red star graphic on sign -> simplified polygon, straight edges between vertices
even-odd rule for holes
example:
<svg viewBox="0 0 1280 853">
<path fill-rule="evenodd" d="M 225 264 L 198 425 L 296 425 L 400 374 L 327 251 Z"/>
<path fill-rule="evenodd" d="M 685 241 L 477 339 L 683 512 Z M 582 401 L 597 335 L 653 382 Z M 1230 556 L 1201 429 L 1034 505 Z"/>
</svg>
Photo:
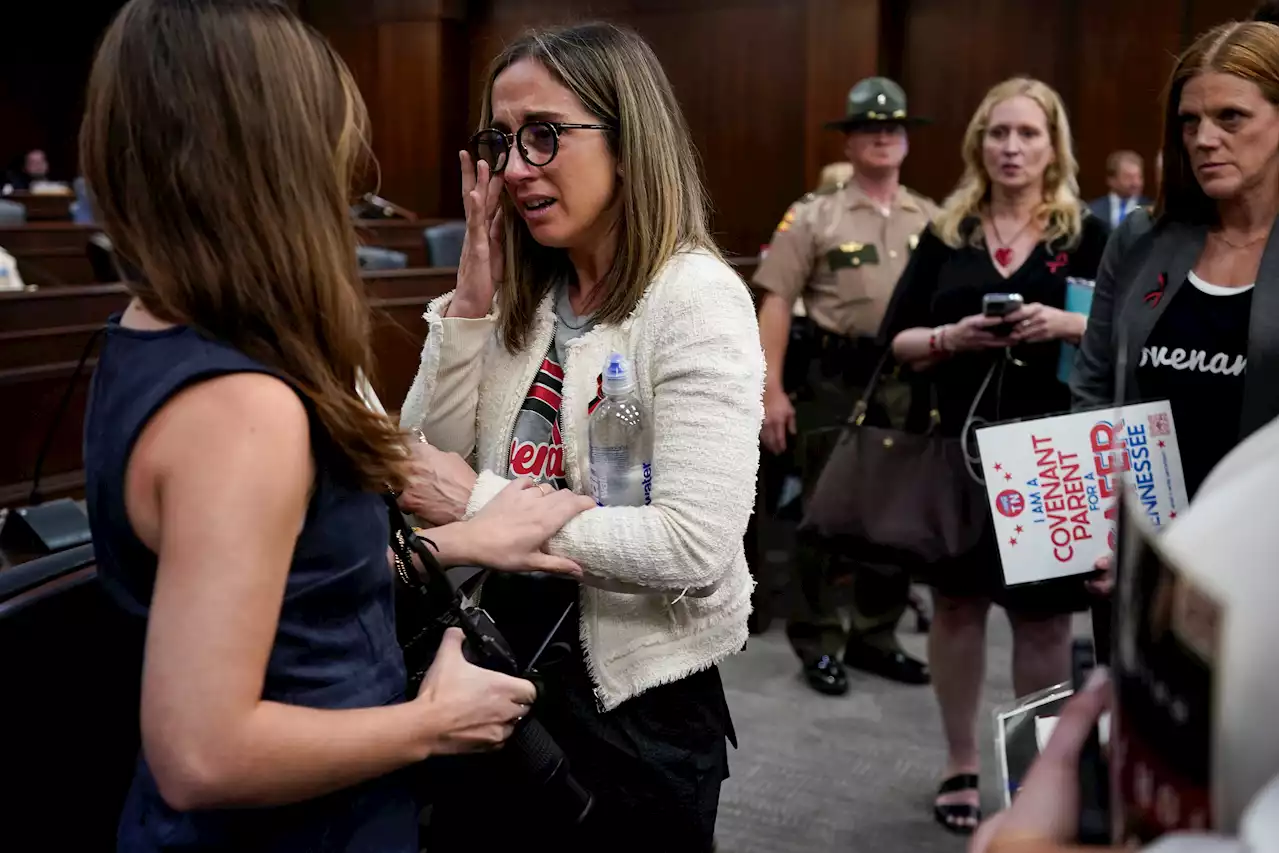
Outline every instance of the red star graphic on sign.
<svg viewBox="0 0 1280 853">
<path fill-rule="evenodd" d="M 1169 514 L 1170 519 L 1171 518 L 1176 518 L 1177 516 L 1177 512 L 1172 510 Z"/>
<path fill-rule="evenodd" d="M 1001 471 L 1003 466 L 999 463 L 995 463 L 994 466 L 994 470 L 997 471 Z"/>
<path fill-rule="evenodd" d="M 1159 440 L 1158 443 L 1158 447 L 1161 448 L 1165 448 L 1166 444 L 1164 440 Z"/>
<path fill-rule="evenodd" d="M 1019 525 L 1015 527 L 1015 532 L 1018 534 L 1022 534 L 1024 529 L 1021 525 Z"/>
<path fill-rule="evenodd" d="M 1016 546 L 1017 542 L 1017 539 L 1011 537 L 1009 541 L 1011 546 Z"/>
<path fill-rule="evenodd" d="M 1006 481 L 1011 481 L 1012 477 L 1011 473 L 1006 472 L 1004 476 Z"/>
</svg>

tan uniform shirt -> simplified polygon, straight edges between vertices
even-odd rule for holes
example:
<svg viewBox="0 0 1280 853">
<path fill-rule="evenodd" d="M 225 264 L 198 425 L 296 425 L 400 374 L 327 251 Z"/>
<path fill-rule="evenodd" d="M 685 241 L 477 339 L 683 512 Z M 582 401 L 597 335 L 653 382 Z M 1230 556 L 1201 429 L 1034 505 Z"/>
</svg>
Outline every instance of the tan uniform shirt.
<svg viewBox="0 0 1280 853">
<path fill-rule="evenodd" d="M 774 234 L 766 258 L 759 264 L 752 283 L 784 298 L 790 304 L 801 296 L 808 316 L 823 330 L 853 337 L 876 335 L 888 302 L 921 232 L 939 209 L 933 202 L 902 187 L 887 211 L 866 195 L 853 180 L 829 191 L 808 194 L 789 209 Z"/>
</svg>

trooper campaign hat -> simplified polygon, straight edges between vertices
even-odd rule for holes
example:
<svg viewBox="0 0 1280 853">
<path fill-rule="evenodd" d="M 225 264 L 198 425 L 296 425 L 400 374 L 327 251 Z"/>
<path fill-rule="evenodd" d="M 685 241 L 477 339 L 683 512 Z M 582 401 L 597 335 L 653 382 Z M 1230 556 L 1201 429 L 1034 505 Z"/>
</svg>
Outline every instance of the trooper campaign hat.
<svg viewBox="0 0 1280 853">
<path fill-rule="evenodd" d="M 850 130 L 866 125 L 888 123 L 905 125 L 927 123 L 929 119 L 908 115 L 906 93 L 896 82 L 884 77 L 870 77 L 859 81 L 849 92 L 846 103 L 846 114 L 844 118 L 828 122 L 824 126 L 829 129 Z"/>
</svg>

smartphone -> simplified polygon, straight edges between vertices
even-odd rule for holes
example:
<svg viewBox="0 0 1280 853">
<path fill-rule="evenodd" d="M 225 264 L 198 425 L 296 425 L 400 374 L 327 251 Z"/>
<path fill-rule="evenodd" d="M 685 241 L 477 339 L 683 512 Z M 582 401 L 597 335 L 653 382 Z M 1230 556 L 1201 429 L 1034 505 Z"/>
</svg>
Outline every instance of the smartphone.
<svg viewBox="0 0 1280 853">
<path fill-rule="evenodd" d="M 983 314 L 987 317 L 1004 317 L 1023 307 L 1024 303 L 1023 296 L 1018 293 L 989 293 L 983 295 Z M 1013 331 L 1012 325 L 1006 323 L 990 327 L 989 331 L 998 337 L 1008 337 Z"/>
<path fill-rule="evenodd" d="M 1110 786 L 1109 767 L 1101 748 L 1098 729 L 1096 723 L 1081 750 L 1078 775 L 1079 805 L 1077 839 L 1080 844 L 1103 845 L 1111 843 Z M 1072 645 L 1072 683 L 1075 691 L 1082 691 L 1096 662 L 1093 640 L 1086 638 L 1076 638 Z"/>
<path fill-rule="evenodd" d="M 989 293 L 983 295 L 983 314 L 987 317 L 1004 317 L 1024 306 L 1023 296 L 1018 293 Z"/>
</svg>

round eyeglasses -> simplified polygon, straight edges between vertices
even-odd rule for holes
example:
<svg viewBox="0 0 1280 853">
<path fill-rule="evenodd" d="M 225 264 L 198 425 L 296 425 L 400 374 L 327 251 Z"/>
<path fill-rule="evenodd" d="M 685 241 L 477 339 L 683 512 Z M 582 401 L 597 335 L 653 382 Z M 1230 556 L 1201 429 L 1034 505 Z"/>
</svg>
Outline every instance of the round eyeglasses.
<svg viewBox="0 0 1280 853">
<path fill-rule="evenodd" d="M 512 145 L 517 146 L 526 162 L 533 167 L 546 166 L 553 160 L 558 152 L 560 133 L 570 129 L 581 129 L 611 131 L 613 126 L 598 124 L 587 124 L 541 121 L 531 121 L 509 134 L 492 128 L 480 131 L 471 138 L 471 147 L 476 163 L 485 162 L 489 166 L 490 174 L 499 174 L 507 165 Z"/>
</svg>

